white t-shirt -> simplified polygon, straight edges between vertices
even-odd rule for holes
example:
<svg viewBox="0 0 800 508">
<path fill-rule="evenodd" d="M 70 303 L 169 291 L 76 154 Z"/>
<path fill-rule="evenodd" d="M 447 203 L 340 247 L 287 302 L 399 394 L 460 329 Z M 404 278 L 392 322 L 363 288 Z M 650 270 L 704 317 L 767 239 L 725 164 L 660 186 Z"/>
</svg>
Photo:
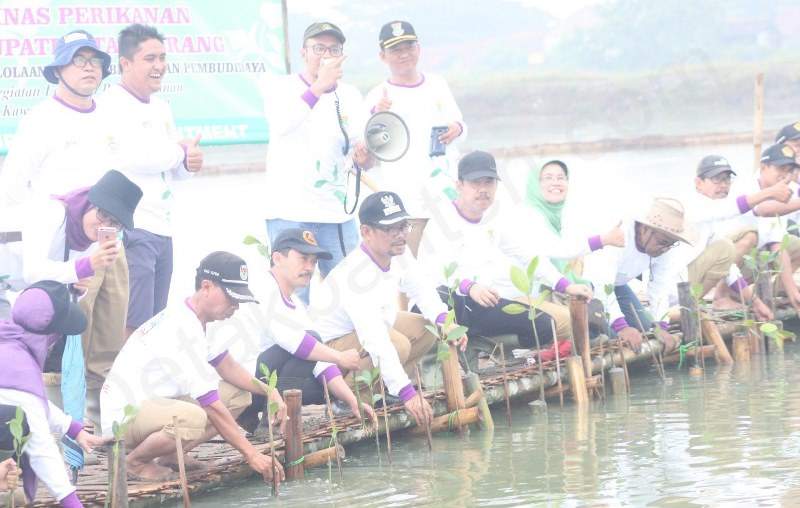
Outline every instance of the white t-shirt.
<svg viewBox="0 0 800 508">
<path fill-rule="evenodd" d="M 786 233 L 787 223 L 787 216 L 779 217 L 764 217 L 756 216 L 751 210 L 735 218 L 724 222 L 715 228 L 714 233 L 715 237 L 721 236 L 724 237 L 732 234 L 745 228 L 750 228 L 755 229 L 758 233 L 758 243 L 757 248 L 761 248 L 768 244 L 781 242 Z M 742 179 L 742 185 L 738 186 L 738 194 L 749 194 L 757 192 L 762 189 L 757 176 L 752 178 Z"/>
<path fill-rule="evenodd" d="M 328 274 L 321 285 L 313 291 L 310 312 L 314 320 L 315 327 L 324 343 L 355 331 L 361 344 L 370 355 L 374 364 L 380 368 L 390 394 L 397 395 L 411 383 L 400 362 L 396 350 L 391 342 L 388 330 L 394 325 L 398 311 L 398 295 L 402 292 L 415 301 L 426 319 L 433 323 L 447 310 L 446 305 L 441 301 L 435 288 L 435 282 L 429 279 L 408 250 L 402 255 L 392 259 L 389 269 L 385 271 L 371 259 L 363 243 L 360 248 L 354 250 Z"/>
<path fill-rule="evenodd" d="M 118 169 L 142 189 L 143 195 L 134 215 L 135 227 L 164 236 L 172 236 L 171 213 L 173 199 L 170 182 L 175 178 L 184 178 L 191 175 L 183 165 L 185 155 L 182 146 L 178 144 L 179 138 L 169 104 L 156 96 L 151 96 L 147 102 L 142 101 L 120 85 L 113 85 L 97 98 L 98 106 L 113 119 L 114 144 L 114 154 Z"/>
<path fill-rule="evenodd" d="M 185 300 L 169 306 L 137 329 L 126 342 L 117 356 L 101 391 L 100 399 L 101 409 L 101 425 L 104 436 L 111 436 L 112 424 L 123 420 L 125 406 L 129 404 L 138 407 L 144 401 L 156 398 L 173 398 L 188 396 L 198 400 L 202 406 L 218 400 L 219 377 L 210 363 L 220 358 L 223 354 L 212 350 L 201 322 Z"/>
<path fill-rule="evenodd" d="M 343 125 L 349 137 L 350 153 L 363 134 L 364 117 L 361 94 L 357 89 L 340 81 L 335 89 L 316 99 L 309 89 L 309 84 L 297 74 L 269 78 L 263 89 L 264 107 L 269 130 L 269 144 L 266 163 L 266 183 L 263 201 L 267 219 L 279 218 L 292 221 L 326 223 L 342 223 L 354 218 L 345 212 L 344 205 L 349 164 L 342 152 L 345 142 L 337 116 L 337 97 Z M 348 198 L 349 206 L 353 197 Z"/>
<path fill-rule="evenodd" d="M 402 198 L 406 208 L 412 216 L 432 217 L 431 206 L 436 206 L 442 196 L 447 198 L 441 206 L 445 207 L 447 202 L 455 198 L 454 181 L 457 177 L 457 164 L 459 157 L 458 145 L 467 137 L 467 126 L 446 81 L 438 75 L 425 73 L 420 84 L 412 86 L 396 85 L 386 81 L 376 86 L 368 93 L 364 102 L 367 109 L 371 110 L 381 99 L 385 90 L 392 103 L 390 111 L 399 115 L 407 125 L 410 137 L 408 152 L 396 162 L 381 162 L 369 172 L 370 177 L 374 178 L 380 189 L 396 192 Z M 446 146 L 446 156 L 430 157 L 431 127 L 446 126 L 454 122 L 459 122 L 464 130 L 452 144 Z"/>
</svg>

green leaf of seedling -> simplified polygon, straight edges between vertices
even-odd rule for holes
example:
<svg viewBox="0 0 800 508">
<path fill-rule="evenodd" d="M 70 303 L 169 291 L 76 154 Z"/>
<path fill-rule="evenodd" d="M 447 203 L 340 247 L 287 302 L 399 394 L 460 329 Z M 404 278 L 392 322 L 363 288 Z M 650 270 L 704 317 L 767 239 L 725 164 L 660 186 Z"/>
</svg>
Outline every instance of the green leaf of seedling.
<svg viewBox="0 0 800 508">
<path fill-rule="evenodd" d="M 444 327 L 448 327 L 452 325 L 455 321 L 455 313 L 453 309 L 452 309 L 447 312 L 444 324 Z"/>
<path fill-rule="evenodd" d="M 747 255 L 742 258 L 746 267 L 750 269 L 752 271 L 757 271 L 758 267 L 756 262 L 754 258 L 751 256 Z"/>
<path fill-rule="evenodd" d="M 703 285 L 700 283 L 693 283 L 690 288 L 690 292 L 693 298 L 697 301 L 701 300 L 703 296 Z"/>
<path fill-rule="evenodd" d="M 264 380 L 265 381 L 269 379 L 270 372 L 267 366 L 267 365 L 262 362 L 263 363 L 259 363 L 259 369 L 262 374 L 262 380 Z"/>
<path fill-rule="evenodd" d="M 257 245 L 263 243 L 253 235 L 247 235 L 243 240 L 243 244 L 246 245 Z"/>
<path fill-rule="evenodd" d="M 455 272 L 458 266 L 456 262 L 451 262 L 451 263 L 445 266 L 444 269 L 444 275 L 446 280 L 449 280 Z"/>
<path fill-rule="evenodd" d="M 520 268 L 516 266 L 512 266 L 510 274 L 512 282 L 516 289 L 520 291 L 524 295 L 529 295 L 531 291 L 531 286 L 530 281 L 525 271 Z"/>
<path fill-rule="evenodd" d="M 371 371 L 372 380 L 375 381 L 376 381 L 379 379 L 380 375 L 380 370 L 378 367 L 374 367 Z"/>
<path fill-rule="evenodd" d="M 537 308 L 550 296 L 551 292 L 548 290 L 544 290 L 537 296 L 535 300 L 532 301 L 530 306 L 534 309 Z"/>
<path fill-rule="evenodd" d="M 790 331 L 786 330 L 781 330 L 779 333 L 782 339 L 786 340 L 790 340 L 792 341 L 796 340 L 796 334 Z"/>
<path fill-rule="evenodd" d="M 746 319 L 741 322 L 743 327 L 750 328 L 756 325 L 757 323 L 755 320 L 751 319 Z"/>
<path fill-rule="evenodd" d="M 468 329 L 467 327 L 460 325 L 447 332 L 446 341 L 452 341 L 457 340 L 467 333 Z"/>
<path fill-rule="evenodd" d="M 516 315 L 524 313 L 528 311 L 527 307 L 521 304 L 517 303 L 512 303 L 504 306 L 502 309 L 503 312 L 510 315 Z"/>
<path fill-rule="evenodd" d="M 124 416 L 127 418 L 131 418 L 135 416 L 138 412 L 138 408 L 130 404 L 129 404 L 124 407 Z"/>
<path fill-rule="evenodd" d="M 439 337 L 439 329 L 433 325 L 427 324 L 426 326 L 425 324 L 425 329 L 433 335 L 437 337 Z"/>
<path fill-rule="evenodd" d="M 275 389 L 277 385 L 278 380 L 277 371 L 273 370 L 270 375 L 268 384 L 271 389 Z"/>
<path fill-rule="evenodd" d="M 527 267 L 527 276 L 529 281 L 533 281 L 535 273 L 538 267 L 539 261 L 539 256 L 534 256 L 531 260 Z"/>
<path fill-rule="evenodd" d="M 437 353 L 436 357 L 438 362 L 442 362 L 448 360 L 450 356 L 450 348 L 443 342 L 439 340 L 437 347 Z"/>
<path fill-rule="evenodd" d="M 270 419 L 276 413 L 278 409 L 278 405 L 277 402 L 271 401 L 270 401 L 268 405 L 268 415 Z"/>
<path fill-rule="evenodd" d="M 605 291 L 606 296 L 610 296 L 613 292 L 614 294 L 614 288 L 613 284 L 605 284 L 604 287 L 604 293 Z"/>
<path fill-rule="evenodd" d="M 357 380 L 366 385 L 369 386 L 372 384 L 372 376 L 370 371 L 368 370 L 364 370 L 359 373 L 356 377 Z"/>
<path fill-rule="evenodd" d="M 778 332 L 778 327 L 773 323 L 768 323 L 763 323 L 759 328 L 762 333 L 768 336 L 772 336 L 776 335 L 776 332 Z"/>
</svg>

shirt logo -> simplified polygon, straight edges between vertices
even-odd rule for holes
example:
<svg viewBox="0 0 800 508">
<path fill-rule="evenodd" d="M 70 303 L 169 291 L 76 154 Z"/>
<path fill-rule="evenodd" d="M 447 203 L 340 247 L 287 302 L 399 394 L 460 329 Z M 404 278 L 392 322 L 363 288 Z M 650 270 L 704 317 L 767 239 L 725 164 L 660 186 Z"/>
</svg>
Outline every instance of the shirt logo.
<svg viewBox="0 0 800 508">
<path fill-rule="evenodd" d="M 405 34 L 404 30 L 402 26 L 402 22 L 395 22 L 397 23 L 392 23 L 391 28 L 392 26 L 392 35 L 396 37 Z"/>
<path fill-rule="evenodd" d="M 388 216 L 394 213 L 401 212 L 399 205 L 396 204 L 392 195 L 388 194 L 382 197 L 381 200 L 384 206 L 383 212 L 384 216 Z"/>
<path fill-rule="evenodd" d="M 311 245 L 318 246 L 318 244 L 312 232 L 310 231 L 303 231 L 302 236 L 303 240 L 307 243 Z"/>
</svg>

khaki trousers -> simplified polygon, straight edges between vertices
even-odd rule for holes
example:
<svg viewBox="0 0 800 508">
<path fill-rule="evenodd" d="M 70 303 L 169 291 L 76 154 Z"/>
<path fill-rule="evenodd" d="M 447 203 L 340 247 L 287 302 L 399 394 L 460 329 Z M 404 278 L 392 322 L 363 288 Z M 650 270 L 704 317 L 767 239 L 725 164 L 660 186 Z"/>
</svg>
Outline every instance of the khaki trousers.
<svg viewBox="0 0 800 508">
<path fill-rule="evenodd" d="M 537 311 L 541 311 L 547 314 L 554 320 L 556 329 L 556 336 L 560 341 L 572 338 L 571 317 L 568 306 L 558 303 L 547 301 L 542 301 L 537 307 Z M 527 298 L 521 297 L 514 300 L 527 305 Z"/>
<path fill-rule="evenodd" d="M 710 244 L 692 261 L 688 264 L 688 272 L 689 282 L 692 284 L 700 283 L 705 288 L 713 288 L 722 279 L 726 277 L 732 264 L 734 263 L 736 254 L 734 243 L 731 239 L 719 239 Z"/>
<path fill-rule="evenodd" d="M 123 248 L 111 266 L 98 270 L 90 280 L 87 291 L 79 303 L 87 318 L 87 327 L 82 336 L 82 343 L 86 369 L 87 389 L 100 389 L 124 341 L 129 292 L 128 283 L 128 267 Z"/>
<path fill-rule="evenodd" d="M 417 363 L 431 348 L 435 344 L 437 337 L 430 333 L 424 326 L 429 323 L 423 316 L 414 313 L 401 311 L 397 316 L 396 320 L 392 327 L 388 330 L 391 342 L 398 354 L 399 360 L 411 380 L 416 376 L 414 368 Z M 326 345 L 338 351 L 353 349 L 361 350 L 362 346 L 355 332 L 354 332 L 327 342 Z M 371 358 L 368 356 L 360 360 L 359 371 L 372 369 L 374 365 Z M 354 373 L 343 372 L 344 379 L 351 388 L 355 387 Z"/>
<path fill-rule="evenodd" d="M 208 419 L 205 411 L 195 400 L 183 397 L 178 399 L 164 398 L 157 398 L 145 401 L 141 404 L 134 420 L 128 428 L 125 435 L 126 445 L 130 451 L 143 441 L 151 434 L 162 430 L 172 437 L 176 435 L 173 423 L 173 415 L 178 417 L 179 437 L 184 441 L 193 441 L 202 437 L 206 432 L 212 430 L 213 426 Z M 251 402 L 251 394 L 224 381 L 220 381 L 219 388 L 220 401 L 232 414 L 235 420 Z"/>
</svg>

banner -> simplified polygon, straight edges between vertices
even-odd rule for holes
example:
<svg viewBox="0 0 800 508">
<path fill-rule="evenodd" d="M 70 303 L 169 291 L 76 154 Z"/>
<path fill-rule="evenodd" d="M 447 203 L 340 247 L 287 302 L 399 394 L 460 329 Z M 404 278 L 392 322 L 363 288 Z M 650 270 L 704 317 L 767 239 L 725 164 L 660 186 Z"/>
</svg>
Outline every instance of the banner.
<svg viewBox="0 0 800 508">
<path fill-rule="evenodd" d="M 177 2 L 139 0 L 136 4 L 121 6 L 119 1 L 101 0 L 83 1 L 57 0 L 50 2 L 0 0 L 0 143 L 0 154 L 6 154 L 19 121 L 32 106 L 54 94 L 55 88 L 42 77 L 42 67 L 51 62 L 56 39 L 74 29 L 85 29 L 96 38 L 100 49 L 112 55 L 112 75 L 104 80 L 97 93 L 119 81 L 118 68 L 117 37 L 120 30 L 135 22 L 153 26 L 163 34 L 167 58 L 167 69 L 159 96 L 170 102 L 182 138 L 200 133 L 204 144 L 263 143 L 268 140 L 267 126 L 264 120 L 260 84 L 267 74 L 285 74 L 285 57 L 283 8 L 281 0 L 237 0 L 233 2 L 221 2 L 217 0 L 197 0 Z"/>
</svg>

